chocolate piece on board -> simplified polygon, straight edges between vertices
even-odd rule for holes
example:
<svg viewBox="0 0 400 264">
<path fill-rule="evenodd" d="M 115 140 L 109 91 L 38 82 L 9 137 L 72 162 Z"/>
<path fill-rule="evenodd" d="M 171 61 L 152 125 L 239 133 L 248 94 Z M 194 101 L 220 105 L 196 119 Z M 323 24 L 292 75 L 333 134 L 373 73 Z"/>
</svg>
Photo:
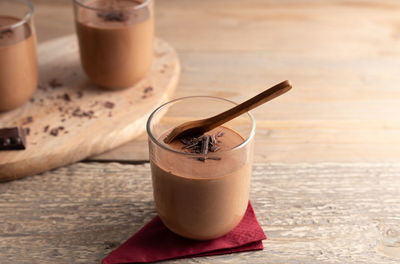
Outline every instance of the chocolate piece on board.
<svg viewBox="0 0 400 264">
<path fill-rule="evenodd" d="M 26 148 L 26 130 L 20 127 L 13 127 L 11 128 L 4 128 L 0 129 L 0 150 L 22 150 Z"/>
</svg>

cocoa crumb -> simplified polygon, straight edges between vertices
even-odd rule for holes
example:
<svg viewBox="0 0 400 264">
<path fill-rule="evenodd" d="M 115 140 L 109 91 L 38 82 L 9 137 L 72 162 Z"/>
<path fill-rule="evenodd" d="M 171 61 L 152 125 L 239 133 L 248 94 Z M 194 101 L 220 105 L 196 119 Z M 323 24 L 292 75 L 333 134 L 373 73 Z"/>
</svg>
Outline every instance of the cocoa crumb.
<svg viewBox="0 0 400 264">
<path fill-rule="evenodd" d="M 104 107 L 110 109 L 114 108 L 115 104 L 113 102 L 107 101 L 103 104 Z"/>
<path fill-rule="evenodd" d="M 142 99 L 143 97 L 143 99 L 146 98 L 151 95 L 152 91 L 154 90 L 152 86 L 150 86 L 146 87 L 143 91 Z"/>
<path fill-rule="evenodd" d="M 149 86 L 144 89 L 144 93 L 146 94 L 153 91 L 153 87 L 151 86 Z"/>
<path fill-rule="evenodd" d="M 72 101 L 71 100 L 71 96 L 70 98 L 69 94 L 65 93 L 63 96 L 63 99 L 68 102 Z"/>
<path fill-rule="evenodd" d="M 76 117 L 80 117 L 80 118 L 84 117 L 88 117 L 90 119 L 94 117 L 94 111 L 90 110 L 91 111 L 83 111 L 79 108 L 81 107 L 77 107 L 72 113 L 72 116 Z"/>
<path fill-rule="evenodd" d="M 76 93 L 77 97 L 78 98 L 82 98 L 83 96 L 83 92 L 81 91 L 79 91 Z"/>
<path fill-rule="evenodd" d="M 30 133 L 30 128 L 25 128 L 26 135 L 29 135 Z"/>
<path fill-rule="evenodd" d="M 58 132 L 58 128 L 54 128 L 50 130 L 50 134 L 53 136 L 57 136 L 59 131 Z"/>
<path fill-rule="evenodd" d="M 48 83 L 51 88 L 55 89 L 64 85 L 57 79 L 55 78 L 51 80 L 50 79 L 49 83 Z"/>
<path fill-rule="evenodd" d="M 22 124 L 23 125 L 25 125 L 33 122 L 33 117 L 31 116 L 26 117 L 23 121 Z"/>
<path fill-rule="evenodd" d="M 32 103 L 34 103 L 35 102 L 35 98 L 31 98 L 28 100 Z"/>
<path fill-rule="evenodd" d="M 49 128 L 49 125 L 45 126 L 43 130 L 45 134 L 48 130 Z"/>
</svg>

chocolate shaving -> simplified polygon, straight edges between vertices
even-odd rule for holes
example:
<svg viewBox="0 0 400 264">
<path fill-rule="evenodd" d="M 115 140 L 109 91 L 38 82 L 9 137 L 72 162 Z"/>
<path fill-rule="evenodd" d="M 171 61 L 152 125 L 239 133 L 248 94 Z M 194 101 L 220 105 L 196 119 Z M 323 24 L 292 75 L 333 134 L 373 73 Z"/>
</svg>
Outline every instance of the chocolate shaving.
<svg viewBox="0 0 400 264">
<path fill-rule="evenodd" d="M 224 136 L 225 133 L 221 131 L 217 133 L 216 137 L 220 137 Z"/>
<path fill-rule="evenodd" d="M 180 138 L 180 142 L 184 145 L 182 148 L 187 150 L 191 153 L 201 154 L 205 156 L 207 153 L 211 152 L 215 152 L 221 148 L 217 146 L 218 142 L 216 139 L 218 135 L 212 134 L 210 135 L 203 135 L 199 137 L 192 137 L 194 136 L 188 137 Z M 215 160 L 219 160 L 222 158 L 216 157 L 199 157 L 198 160 L 203 162 L 207 159 Z M 219 137 L 223 136 L 223 133 L 221 136 L 220 132 Z"/>
<path fill-rule="evenodd" d="M 204 135 L 203 137 L 202 135 L 201 142 L 201 153 L 202 155 L 206 155 L 208 153 L 210 138 L 208 135 Z M 199 157 L 198 160 L 203 161 L 207 160 L 206 159 L 206 157 Z"/>
<path fill-rule="evenodd" d="M 110 11 L 108 12 L 102 12 L 97 14 L 98 17 L 104 19 L 102 20 L 111 22 L 113 21 L 116 22 L 123 22 L 127 20 L 128 18 L 123 12 L 119 11 Z"/>
</svg>

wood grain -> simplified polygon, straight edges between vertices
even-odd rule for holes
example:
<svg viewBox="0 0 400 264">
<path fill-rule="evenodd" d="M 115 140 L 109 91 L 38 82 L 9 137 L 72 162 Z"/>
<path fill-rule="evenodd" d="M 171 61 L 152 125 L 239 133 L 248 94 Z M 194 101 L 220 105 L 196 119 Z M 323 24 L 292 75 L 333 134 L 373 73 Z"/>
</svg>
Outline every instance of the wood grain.
<svg viewBox="0 0 400 264">
<path fill-rule="evenodd" d="M 398 263 L 398 260 L 388 258 L 377 252 L 375 248 L 381 236 L 378 227 L 379 223 L 390 217 L 397 217 L 400 213 L 400 164 L 319 164 L 315 165 L 299 164 L 292 165 L 278 164 L 255 164 L 252 178 L 251 199 L 258 219 L 268 237 L 263 251 L 229 255 L 172 261 L 166 263 L 383 263 Z M 124 165 L 113 163 L 79 163 L 39 175 L 7 183 L 0 184 L 0 254 L 2 264 L 17 263 L 97 263 L 113 249 L 137 231 L 156 214 L 153 204 L 150 171 L 149 165 Z"/>
<path fill-rule="evenodd" d="M 145 131 L 145 124 L 149 115 L 156 106 L 169 100 L 177 85 L 180 73 L 180 66 L 178 57 L 173 48 L 163 41 L 156 39 L 153 65 L 146 78 L 128 89 L 116 91 L 104 91 L 92 84 L 86 77 L 81 68 L 77 40 L 74 34 L 41 44 L 38 49 L 40 73 L 40 84 L 31 101 L 19 108 L 8 112 L 0 113 L 0 127 L 22 126 L 29 129 L 29 134 L 27 138 L 27 149 L 23 151 L 1 151 L 0 156 L 0 181 L 13 179 L 34 174 L 78 161 L 92 155 L 101 153 L 131 140 Z"/>
</svg>

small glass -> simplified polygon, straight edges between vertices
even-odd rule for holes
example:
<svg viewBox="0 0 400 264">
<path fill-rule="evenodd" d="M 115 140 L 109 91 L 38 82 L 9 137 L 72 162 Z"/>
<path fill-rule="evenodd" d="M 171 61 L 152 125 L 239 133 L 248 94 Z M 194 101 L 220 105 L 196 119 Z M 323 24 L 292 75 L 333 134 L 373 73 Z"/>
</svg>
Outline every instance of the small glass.
<svg viewBox="0 0 400 264">
<path fill-rule="evenodd" d="M 1 0 L 0 3 L 0 111 L 5 111 L 13 109 L 25 103 L 32 96 L 36 89 L 38 82 L 38 72 L 36 46 L 36 39 L 35 30 L 33 22 L 33 13 L 34 9 L 32 3 L 27 0 Z"/>
<path fill-rule="evenodd" d="M 92 82 L 104 88 L 113 89 L 121 89 L 130 87 L 145 77 L 151 67 L 153 56 L 154 22 L 153 0 L 74 0 L 74 9 L 76 29 L 79 42 L 81 62 L 84 70 Z"/>
<path fill-rule="evenodd" d="M 209 152 L 206 155 L 186 152 L 182 149 L 172 148 L 163 142 L 163 139 L 170 130 L 183 122 L 206 118 L 222 112 L 236 105 L 234 102 L 222 98 L 203 96 L 178 98 L 161 106 L 152 113 L 147 122 L 147 131 L 149 139 L 149 150 L 155 206 L 162 221 L 170 230 L 184 237 L 199 240 L 213 239 L 224 235 L 231 231 L 241 220 L 248 206 L 250 180 L 251 176 L 254 144 L 255 122 L 251 114 L 247 113 L 223 125 L 222 131 L 226 134 L 220 138 L 228 141 L 228 135 L 236 138 L 241 137 L 238 145 L 221 151 Z"/>
<path fill-rule="evenodd" d="M 377 244 L 377 251 L 386 256 L 393 258 L 400 259 L 400 218 L 386 218 L 380 222 L 378 226 L 380 234 L 380 238 Z"/>
</svg>

